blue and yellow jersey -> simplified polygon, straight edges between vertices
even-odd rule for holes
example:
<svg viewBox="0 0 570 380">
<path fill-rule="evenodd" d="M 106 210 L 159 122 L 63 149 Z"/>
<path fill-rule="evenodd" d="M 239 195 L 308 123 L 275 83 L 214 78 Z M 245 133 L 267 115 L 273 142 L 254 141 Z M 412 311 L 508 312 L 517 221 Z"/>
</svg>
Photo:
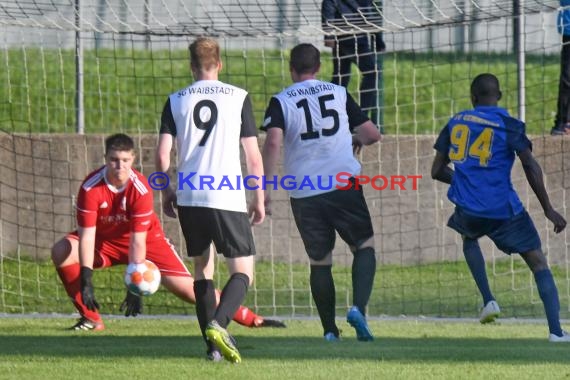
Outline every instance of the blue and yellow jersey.
<svg viewBox="0 0 570 380">
<path fill-rule="evenodd" d="M 493 106 L 478 106 L 471 110 L 462 111 L 451 118 L 440 134 L 434 146 L 437 151 L 447 154 L 454 166 L 455 173 L 448 194 L 449 200 L 471 215 L 495 219 L 507 219 L 523 211 L 523 206 L 512 185 L 510 176 L 516 153 L 533 148 L 525 133 L 525 124 L 521 121 L 511 117 L 505 109 Z"/>
</svg>

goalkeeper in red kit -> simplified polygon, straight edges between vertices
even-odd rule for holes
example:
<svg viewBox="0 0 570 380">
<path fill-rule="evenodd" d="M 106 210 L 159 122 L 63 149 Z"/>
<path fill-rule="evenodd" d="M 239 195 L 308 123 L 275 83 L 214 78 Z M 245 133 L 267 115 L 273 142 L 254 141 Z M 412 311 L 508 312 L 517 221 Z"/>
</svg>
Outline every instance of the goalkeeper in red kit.
<svg viewBox="0 0 570 380">
<path fill-rule="evenodd" d="M 99 313 L 100 306 L 95 297 L 92 279 L 93 270 L 117 265 L 144 262 L 145 258 L 156 264 L 161 273 L 161 282 L 164 287 L 184 301 L 195 304 L 194 279 L 164 234 L 160 222 L 153 209 L 153 195 L 146 178 L 132 167 L 135 157 L 133 140 L 125 134 L 114 134 L 105 140 L 105 165 L 89 174 L 81 185 L 77 200 L 77 230 L 68 234 L 53 246 L 51 257 L 66 291 L 81 316 L 77 323 L 70 328 L 74 330 L 104 330 L 104 324 Z M 263 318 L 244 306 L 240 306 L 232 319 L 238 323 L 250 327 L 286 327 L 282 322 Z M 135 316 L 142 313 L 143 305 L 142 298 L 128 292 L 120 309 L 127 316 Z"/>
</svg>

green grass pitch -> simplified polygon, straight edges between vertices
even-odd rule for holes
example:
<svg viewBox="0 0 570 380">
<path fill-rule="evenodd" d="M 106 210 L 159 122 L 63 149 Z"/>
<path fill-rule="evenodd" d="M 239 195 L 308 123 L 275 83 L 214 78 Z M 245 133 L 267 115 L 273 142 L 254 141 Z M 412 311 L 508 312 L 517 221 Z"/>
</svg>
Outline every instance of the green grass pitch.
<svg viewBox="0 0 570 380">
<path fill-rule="evenodd" d="M 320 323 L 314 319 L 287 321 L 287 329 L 249 329 L 231 323 L 229 330 L 237 339 L 243 362 L 236 365 L 227 362 L 213 363 L 205 360 L 205 348 L 195 318 L 106 318 L 106 331 L 94 333 L 64 330 L 74 322 L 73 318 L 28 318 L 20 317 L 0 318 L 0 379 L 210 379 L 507 379 L 561 379 L 570 377 L 570 345 L 548 343 L 546 323 L 499 322 L 493 325 L 481 325 L 475 321 L 439 320 L 423 321 L 419 319 L 371 320 L 370 325 L 376 336 L 374 342 L 358 342 L 351 327 L 339 317 L 338 323 L 343 331 L 341 342 L 333 343 L 323 341 Z"/>
</svg>

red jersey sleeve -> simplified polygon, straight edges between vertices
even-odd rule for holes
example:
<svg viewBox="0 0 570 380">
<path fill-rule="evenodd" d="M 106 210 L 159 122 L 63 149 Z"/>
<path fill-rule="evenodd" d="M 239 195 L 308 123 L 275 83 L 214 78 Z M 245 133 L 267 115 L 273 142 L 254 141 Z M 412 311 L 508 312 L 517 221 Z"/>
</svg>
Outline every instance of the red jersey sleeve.
<svg viewBox="0 0 570 380">
<path fill-rule="evenodd" d="M 131 224 L 131 232 L 141 232 L 148 231 L 153 225 L 154 211 L 153 194 L 149 187 L 138 177 L 133 179 L 133 184 L 135 189 L 132 203 L 130 208 L 131 212 L 130 216 Z"/>
<path fill-rule="evenodd" d="M 78 195 L 76 207 L 76 217 L 78 226 L 83 228 L 96 226 L 97 220 L 98 205 L 98 201 L 96 198 L 96 191 L 86 191 L 83 186 L 81 186 Z"/>
</svg>

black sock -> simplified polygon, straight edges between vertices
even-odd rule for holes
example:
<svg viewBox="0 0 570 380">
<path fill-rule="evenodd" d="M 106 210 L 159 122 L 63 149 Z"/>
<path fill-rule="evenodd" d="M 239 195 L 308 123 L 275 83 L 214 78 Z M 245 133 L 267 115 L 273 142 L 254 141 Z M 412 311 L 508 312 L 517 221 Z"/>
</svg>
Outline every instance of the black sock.
<svg viewBox="0 0 570 380">
<path fill-rule="evenodd" d="M 237 310 L 245 298 L 249 285 L 249 277 L 243 273 L 235 273 L 230 278 L 222 291 L 220 302 L 216 311 L 214 318 L 219 324 L 221 327 L 226 328 L 229 324 Z"/>
<path fill-rule="evenodd" d="M 368 302 L 372 291 L 376 270 L 376 264 L 375 251 L 371 246 L 366 248 L 362 248 L 355 251 L 352 266 L 353 304 L 358 307 L 362 314 L 365 315 Z"/>
<path fill-rule="evenodd" d="M 336 300 L 334 280 L 332 274 L 332 265 L 323 266 L 317 265 L 311 265 L 310 282 L 312 296 L 317 308 L 325 334 L 331 332 L 338 336 L 339 332 L 335 322 L 335 310 Z"/>
<path fill-rule="evenodd" d="M 205 335 L 205 330 L 208 324 L 214 317 L 216 309 L 216 303 L 215 286 L 213 280 L 202 279 L 204 280 L 194 280 L 194 290 L 196 301 L 195 307 L 196 309 L 196 313 L 202 335 L 210 350 L 211 346 Z"/>
</svg>

